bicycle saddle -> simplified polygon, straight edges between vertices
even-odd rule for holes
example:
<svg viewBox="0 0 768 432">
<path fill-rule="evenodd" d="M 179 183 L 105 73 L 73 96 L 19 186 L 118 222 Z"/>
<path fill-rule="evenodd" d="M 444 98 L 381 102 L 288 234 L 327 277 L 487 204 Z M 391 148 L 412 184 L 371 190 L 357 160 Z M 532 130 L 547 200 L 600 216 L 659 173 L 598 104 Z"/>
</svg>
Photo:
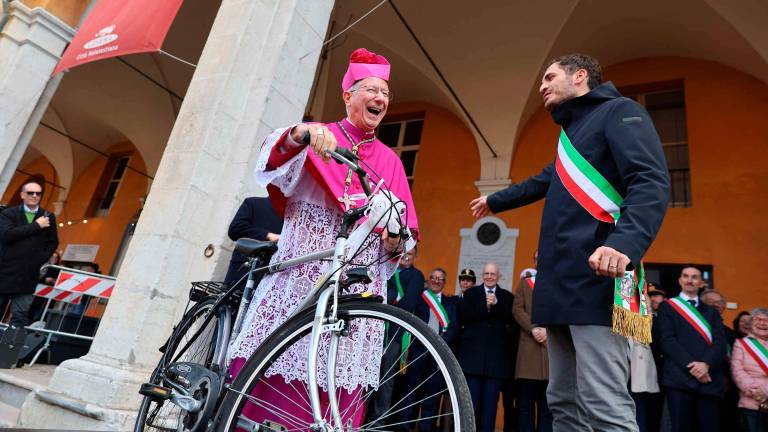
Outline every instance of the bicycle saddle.
<svg viewBox="0 0 768 432">
<path fill-rule="evenodd" d="M 268 241 L 263 241 L 247 238 L 241 238 L 236 241 L 235 250 L 249 257 L 259 257 L 265 260 L 277 251 L 277 246 L 275 243 Z"/>
</svg>

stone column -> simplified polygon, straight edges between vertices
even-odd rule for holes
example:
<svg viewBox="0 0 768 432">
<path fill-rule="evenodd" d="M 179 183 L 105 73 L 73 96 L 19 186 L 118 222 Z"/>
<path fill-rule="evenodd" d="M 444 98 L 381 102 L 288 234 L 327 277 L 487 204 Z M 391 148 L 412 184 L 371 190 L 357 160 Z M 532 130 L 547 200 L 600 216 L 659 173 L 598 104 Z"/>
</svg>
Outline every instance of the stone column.
<svg viewBox="0 0 768 432">
<path fill-rule="evenodd" d="M 74 31 L 71 27 L 41 7 L 30 9 L 18 0 L 10 3 L 8 21 L 0 34 L 0 191 L 4 191 L 9 183 L 60 80 L 61 75 L 51 81 L 50 76 L 67 43 L 73 38 Z"/>
<path fill-rule="evenodd" d="M 166 339 L 186 303 L 189 281 L 211 279 L 225 265 L 221 246 L 227 243 L 226 234 L 228 224 L 244 196 L 253 193 L 252 168 L 262 140 L 271 129 L 300 121 L 310 91 L 318 57 L 333 5 L 333 0 L 224 0 L 217 16 L 163 156 L 143 213 L 121 269 L 115 290 L 90 352 L 82 358 L 65 362 L 57 368 L 47 389 L 29 395 L 22 409 L 20 426 L 34 428 L 124 430 L 131 429 L 139 399 L 137 393 L 140 383 L 146 381 L 159 356 L 157 349 Z M 212 258 L 206 258 L 202 252 L 210 243 L 216 249 Z"/>
</svg>

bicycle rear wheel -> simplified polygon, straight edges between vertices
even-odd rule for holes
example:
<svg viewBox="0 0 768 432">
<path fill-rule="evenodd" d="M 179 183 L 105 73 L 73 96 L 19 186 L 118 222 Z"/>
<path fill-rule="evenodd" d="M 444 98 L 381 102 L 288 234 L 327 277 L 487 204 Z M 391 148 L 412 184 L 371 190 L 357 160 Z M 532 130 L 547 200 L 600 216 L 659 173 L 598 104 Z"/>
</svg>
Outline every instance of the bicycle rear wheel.
<svg viewBox="0 0 768 432">
<path fill-rule="evenodd" d="M 334 431 L 406 431 L 418 426 L 431 429 L 449 422 L 453 431 L 474 431 L 474 416 L 467 384 L 457 361 L 441 337 L 415 316 L 393 306 L 362 300 L 346 300 L 339 304 L 339 317 L 345 321 L 347 329 L 354 320 L 375 320 L 390 333 L 384 348 L 384 357 L 396 350 L 395 362 L 383 362 L 377 386 L 359 387 L 351 394 L 342 388 L 324 396 L 335 397 L 339 402 L 342 425 L 333 420 L 328 409 L 324 409 L 325 420 Z M 281 375 L 264 376 L 269 367 L 289 352 L 288 348 L 309 337 L 314 309 L 305 311 L 282 326 L 270 336 L 244 365 L 231 387 L 227 389 L 218 414 L 217 431 L 314 431 L 307 383 L 295 380 L 286 383 Z M 395 345 L 405 331 L 411 334 L 408 353 L 403 359 L 404 373 L 399 360 L 401 349 Z M 383 409 L 374 409 L 374 400 L 389 399 L 383 394 L 392 382 L 396 384 L 390 400 Z M 366 410 L 377 410 L 376 415 L 365 415 Z M 342 339 L 351 335 L 342 333 Z"/>
<path fill-rule="evenodd" d="M 165 387 L 170 387 L 167 380 L 171 379 L 168 372 L 168 367 L 179 362 L 187 362 L 201 365 L 210 369 L 216 345 L 218 317 L 214 317 L 206 324 L 205 320 L 212 309 L 216 299 L 211 298 L 197 304 L 187 312 L 175 329 L 165 348 L 164 353 L 153 373 L 149 382 L 153 384 Z M 134 428 L 134 432 L 149 431 L 180 431 L 193 429 L 197 421 L 197 415 L 183 410 L 168 400 L 161 400 L 150 397 L 143 396 Z M 193 338 L 203 325 L 205 326 L 197 337 Z"/>
</svg>

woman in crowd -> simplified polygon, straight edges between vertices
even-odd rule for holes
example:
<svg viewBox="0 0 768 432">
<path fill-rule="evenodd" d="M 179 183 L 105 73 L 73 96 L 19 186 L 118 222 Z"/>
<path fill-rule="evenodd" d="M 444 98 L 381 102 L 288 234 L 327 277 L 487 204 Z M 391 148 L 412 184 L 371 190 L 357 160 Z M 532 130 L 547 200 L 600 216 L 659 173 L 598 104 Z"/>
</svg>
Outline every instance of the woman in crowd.
<svg viewBox="0 0 768 432">
<path fill-rule="evenodd" d="M 747 336 L 737 340 L 733 349 L 731 361 L 733 378 L 740 391 L 739 405 L 746 418 L 750 432 L 768 432 L 768 308 L 756 308 L 751 312 L 750 319 L 751 331 Z"/>
<path fill-rule="evenodd" d="M 733 329 L 736 334 L 736 338 L 742 338 L 748 335 L 750 331 L 750 313 L 746 311 L 741 311 L 733 321 Z"/>
</svg>

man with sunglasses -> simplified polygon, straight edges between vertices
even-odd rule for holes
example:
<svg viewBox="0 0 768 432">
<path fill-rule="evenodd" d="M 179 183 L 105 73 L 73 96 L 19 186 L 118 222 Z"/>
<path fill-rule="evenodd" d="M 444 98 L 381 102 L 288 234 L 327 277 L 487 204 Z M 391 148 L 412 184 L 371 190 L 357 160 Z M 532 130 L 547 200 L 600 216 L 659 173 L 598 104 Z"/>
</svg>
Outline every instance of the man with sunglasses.
<svg viewBox="0 0 768 432">
<path fill-rule="evenodd" d="M 15 327 L 23 327 L 29 324 L 29 309 L 31 305 L 41 266 L 46 263 L 58 246 L 55 216 L 40 206 L 43 190 L 41 185 L 35 182 L 28 182 L 21 187 L 22 205 L 6 208 L 0 215 L 0 305 L 10 299 L 12 316 L 10 324 Z"/>
</svg>

